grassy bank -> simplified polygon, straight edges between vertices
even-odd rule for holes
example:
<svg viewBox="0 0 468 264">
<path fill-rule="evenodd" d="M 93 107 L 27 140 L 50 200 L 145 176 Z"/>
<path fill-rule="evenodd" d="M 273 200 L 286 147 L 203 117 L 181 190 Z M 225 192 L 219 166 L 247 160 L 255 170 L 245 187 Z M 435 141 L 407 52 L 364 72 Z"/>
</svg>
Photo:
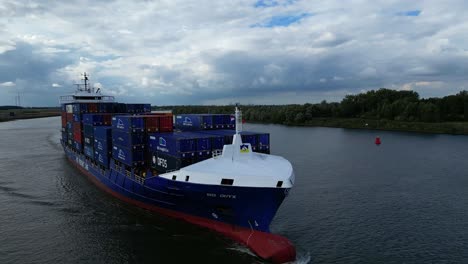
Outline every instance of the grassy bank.
<svg viewBox="0 0 468 264">
<path fill-rule="evenodd" d="M 296 124 L 292 123 L 288 125 L 309 126 L 332 127 L 344 128 L 384 130 L 399 131 L 404 131 L 426 133 L 455 134 L 464 135 L 468 135 L 468 122 L 441 122 L 437 123 L 419 122 L 407 122 L 388 120 L 378 120 L 354 118 L 315 118 L 302 124 Z"/>
<path fill-rule="evenodd" d="M 38 118 L 55 116 L 59 116 L 61 111 L 57 108 L 25 108 L 23 109 L 14 109 L 0 110 L 0 122 L 2 122 L 20 119 L 25 119 Z"/>
</svg>

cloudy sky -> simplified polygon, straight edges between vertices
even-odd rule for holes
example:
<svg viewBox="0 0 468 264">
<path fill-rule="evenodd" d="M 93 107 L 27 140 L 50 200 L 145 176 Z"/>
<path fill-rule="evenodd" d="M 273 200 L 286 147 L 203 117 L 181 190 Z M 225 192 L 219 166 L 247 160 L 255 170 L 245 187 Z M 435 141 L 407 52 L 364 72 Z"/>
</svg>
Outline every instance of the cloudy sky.
<svg viewBox="0 0 468 264">
<path fill-rule="evenodd" d="M 0 0 L 0 104 L 15 104 L 15 95 L 20 92 L 23 106 L 57 105 L 59 95 L 73 91 L 73 84 L 79 82 L 81 73 L 86 71 L 95 86 L 125 102 L 146 102 L 158 105 L 185 104 L 226 104 L 234 102 L 268 104 L 318 102 L 322 100 L 339 101 L 346 95 L 382 87 L 417 91 L 423 97 L 444 96 L 468 88 L 468 1 L 458 1 L 338 0 L 334 1 L 290 0 L 240 0 L 218 1 L 207 0 L 111 1 L 68 1 Z"/>
</svg>

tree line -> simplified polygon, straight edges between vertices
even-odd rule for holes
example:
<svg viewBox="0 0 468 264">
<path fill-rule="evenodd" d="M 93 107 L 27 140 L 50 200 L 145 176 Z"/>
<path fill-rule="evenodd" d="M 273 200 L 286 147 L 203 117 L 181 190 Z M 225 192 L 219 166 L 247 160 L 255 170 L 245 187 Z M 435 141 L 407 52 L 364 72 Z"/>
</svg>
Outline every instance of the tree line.
<svg viewBox="0 0 468 264">
<path fill-rule="evenodd" d="M 328 102 L 324 100 L 320 103 L 312 104 L 308 103 L 304 104 L 276 105 L 242 105 L 243 119 L 253 122 L 272 123 L 291 125 L 298 125 L 305 124 L 318 118 L 357 118 L 375 120 L 387 120 L 411 122 L 449 122 L 468 121 L 468 91 L 462 91 L 455 95 L 451 95 L 440 98 L 436 98 L 420 99 L 418 93 L 413 91 L 400 91 L 383 88 L 376 90 L 372 90 L 367 92 L 354 95 L 348 95 L 340 102 Z M 193 113 L 199 113 L 228 114 L 233 113 L 233 106 L 197 106 L 187 105 L 180 106 L 155 107 L 155 110 L 172 109 L 174 114 Z"/>
</svg>

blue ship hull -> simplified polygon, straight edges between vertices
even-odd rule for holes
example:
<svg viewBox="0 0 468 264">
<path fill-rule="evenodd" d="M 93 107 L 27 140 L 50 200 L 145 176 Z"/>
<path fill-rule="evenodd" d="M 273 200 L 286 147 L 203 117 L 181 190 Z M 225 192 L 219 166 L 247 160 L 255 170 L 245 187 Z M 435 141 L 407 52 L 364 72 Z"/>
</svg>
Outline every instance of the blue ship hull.
<svg viewBox="0 0 468 264">
<path fill-rule="evenodd" d="M 63 144 L 65 152 L 69 160 L 73 162 L 96 183 L 107 189 L 120 198 L 129 199 L 143 207 L 159 208 L 166 213 L 166 211 L 197 217 L 204 219 L 263 232 L 269 232 L 269 226 L 280 205 L 290 189 L 278 188 L 264 188 L 206 185 L 187 182 L 175 181 L 156 176 L 148 175 L 145 179 L 138 177 L 116 165 L 112 158 L 110 169 L 103 170 L 99 165 L 94 163 L 84 155 L 75 151 Z"/>
</svg>

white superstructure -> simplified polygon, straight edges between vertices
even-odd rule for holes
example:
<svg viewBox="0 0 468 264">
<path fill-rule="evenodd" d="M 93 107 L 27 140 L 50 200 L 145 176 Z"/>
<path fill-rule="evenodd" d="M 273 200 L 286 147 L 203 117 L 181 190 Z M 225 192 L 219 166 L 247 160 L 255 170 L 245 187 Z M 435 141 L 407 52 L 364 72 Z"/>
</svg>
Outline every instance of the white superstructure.
<svg viewBox="0 0 468 264">
<path fill-rule="evenodd" d="M 83 78 L 84 84 L 77 84 L 77 89 L 74 93 L 69 95 L 61 96 L 59 100 L 60 104 L 75 103 L 107 103 L 105 102 L 111 103 L 115 101 L 114 96 L 104 95 L 101 92 L 99 88 L 95 90 L 94 87 L 90 87 L 88 83 L 88 77 L 86 73 L 84 73 Z"/>
</svg>

